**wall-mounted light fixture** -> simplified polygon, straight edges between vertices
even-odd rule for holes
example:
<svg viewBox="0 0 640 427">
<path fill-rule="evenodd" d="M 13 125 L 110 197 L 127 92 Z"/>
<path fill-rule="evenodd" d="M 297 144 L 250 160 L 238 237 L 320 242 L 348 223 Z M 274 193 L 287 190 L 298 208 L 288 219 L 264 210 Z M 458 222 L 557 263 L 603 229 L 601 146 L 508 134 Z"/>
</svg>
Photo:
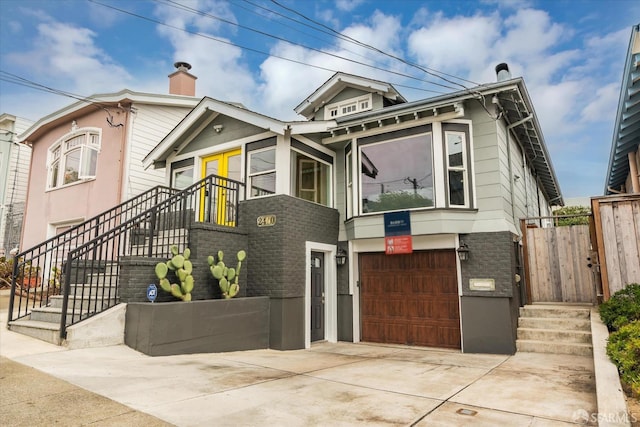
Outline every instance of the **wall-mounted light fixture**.
<svg viewBox="0 0 640 427">
<path fill-rule="evenodd" d="M 470 251 L 468 247 L 464 242 L 460 242 L 460 244 L 457 250 L 457 252 L 458 256 L 461 261 L 467 261 L 469 258 Z"/>
<path fill-rule="evenodd" d="M 345 251 L 341 248 L 339 248 L 335 257 L 337 265 L 340 266 L 345 265 L 347 261 L 347 255 Z"/>
<path fill-rule="evenodd" d="M 214 125 L 213 128 L 216 133 L 220 133 L 223 129 L 223 126 L 221 125 Z"/>
</svg>

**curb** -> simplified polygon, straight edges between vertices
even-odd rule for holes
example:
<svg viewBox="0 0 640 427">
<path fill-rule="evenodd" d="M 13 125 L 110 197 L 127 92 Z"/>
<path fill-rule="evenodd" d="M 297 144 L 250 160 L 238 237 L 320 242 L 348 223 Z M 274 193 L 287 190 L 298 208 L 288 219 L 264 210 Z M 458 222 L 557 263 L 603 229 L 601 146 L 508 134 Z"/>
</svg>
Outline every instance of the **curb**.
<svg viewBox="0 0 640 427">
<path fill-rule="evenodd" d="M 597 308 L 591 308 L 591 323 L 593 350 L 596 390 L 598 414 L 597 412 L 598 425 L 601 427 L 630 427 L 630 421 L 624 395 L 616 366 L 611 362 L 606 354 L 606 347 L 609 334 L 607 328 L 601 320 Z"/>
</svg>

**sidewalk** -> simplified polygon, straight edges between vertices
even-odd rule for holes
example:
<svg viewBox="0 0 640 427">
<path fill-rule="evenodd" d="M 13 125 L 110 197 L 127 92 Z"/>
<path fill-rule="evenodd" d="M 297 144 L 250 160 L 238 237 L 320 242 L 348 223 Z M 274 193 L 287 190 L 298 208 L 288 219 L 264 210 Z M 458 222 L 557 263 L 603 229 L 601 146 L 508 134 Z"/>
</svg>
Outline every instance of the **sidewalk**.
<svg viewBox="0 0 640 427">
<path fill-rule="evenodd" d="M 150 357 L 123 346 L 75 350 L 67 350 L 5 330 L 6 312 L 0 315 L 3 324 L 0 335 L 1 376 L 0 389 L 0 418 L 5 425 L 51 425 L 220 426 L 348 426 L 352 425 L 485 426 L 558 426 L 582 424 L 597 410 L 592 359 L 587 357 L 520 353 L 513 356 L 467 354 L 451 351 L 410 347 L 344 343 L 318 343 L 309 350 L 286 351 L 262 350 L 229 353 Z"/>
</svg>

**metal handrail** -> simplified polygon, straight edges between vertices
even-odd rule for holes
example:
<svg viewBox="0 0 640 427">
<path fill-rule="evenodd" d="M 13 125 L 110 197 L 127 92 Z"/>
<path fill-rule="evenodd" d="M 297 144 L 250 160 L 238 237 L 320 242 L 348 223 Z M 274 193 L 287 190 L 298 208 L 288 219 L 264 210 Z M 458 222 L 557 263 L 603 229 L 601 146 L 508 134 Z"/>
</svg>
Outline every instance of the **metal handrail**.
<svg viewBox="0 0 640 427">
<path fill-rule="evenodd" d="M 118 276 L 119 269 L 117 261 L 123 255 L 163 257 L 169 256 L 169 245 L 187 246 L 189 234 L 185 231 L 192 222 L 214 223 L 222 226 L 237 227 L 236 212 L 244 183 L 226 178 L 212 175 L 181 191 L 164 187 L 165 193 L 159 194 L 152 205 L 135 211 L 129 210 L 118 216 L 119 221 L 110 222 L 107 226 L 101 226 L 98 232 L 72 246 L 69 244 L 64 253 L 64 257 L 45 282 L 33 289 L 26 287 L 18 296 L 18 318 L 28 315 L 32 307 L 48 305 L 51 295 L 61 291 L 63 302 L 60 335 L 64 338 L 68 326 L 99 313 L 117 304 Z M 16 282 L 22 270 L 22 277 L 30 277 L 32 268 L 25 274 L 25 265 L 34 265 L 20 259 L 14 266 L 13 295 L 17 289 Z M 38 258 L 39 264 L 57 257 L 58 253 L 49 251 L 44 257 Z M 72 242 L 74 238 L 68 236 L 62 241 L 66 244 Z M 30 251 L 45 247 L 45 243 L 55 241 L 50 239 Z M 14 307 L 10 307 L 9 322 L 12 318 Z M 69 298 L 72 293 L 76 296 L 70 304 Z M 26 301 L 24 312 L 22 308 L 23 297 Z M 21 256 L 30 252 L 26 251 Z"/>
<path fill-rule="evenodd" d="M 27 316 L 33 308 L 45 306 L 49 304 L 51 297 L 60 292 L 62 276 L 62 264 L 70 250 L 85 243 L 127 219 L 135 216 L 177 192 L 178 190 L 163 186 L 156 186 L 69 229 L 41 243 L 19 253 L 14 257 L 8 319 L 10 321 Z M 18 306 L 14 312 L 16 302 Z"/>
<path fill-rule="evenodd" d="M 138 256 L 164 258 L 171 257 L 170 246 L 177 245 L 180 251 L 189 246 L 189 228 L 194 222 L 208 223 L 226 227 L 238 227 L 237 211 L 244 183 L 212 174 L 206 178 L 111 229 L 81 246 L 69 252 L 65 263 L 63 301 L 60 329 L 61 338 L 66 338 L 66 329 L 70 326 L 99 313 L 118 303 L 119 269 L 118 259 L 123 256 Z M 77 296 L 71 300 L 69 297 L 72 293 Z"/>
</svg>

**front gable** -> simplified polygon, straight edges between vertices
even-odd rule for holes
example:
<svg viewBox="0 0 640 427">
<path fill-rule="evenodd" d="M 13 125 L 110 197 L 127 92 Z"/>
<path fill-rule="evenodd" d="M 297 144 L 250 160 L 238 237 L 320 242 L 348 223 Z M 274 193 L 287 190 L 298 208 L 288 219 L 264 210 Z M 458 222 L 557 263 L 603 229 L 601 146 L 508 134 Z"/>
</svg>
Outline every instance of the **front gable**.
<svg viewBox="0 0 640 427">
<path fill-rule="evenodd" d="M 213 147 L 229 141 L 238 140 L 260 134 L 264 133 L 265 129 L 235 118 L 209 111 L 207 116 L 200 124 L 201 131 L 196 135 L 177 151 L 176 155 L 186 154 Z"/>
<path fill-rule="evenodd" d="M 406 102 L 405 98 L 400 95 L 391 84 L 371 79 L 343 73 L 336 73 L 332 77 L 294 109 L 296 113 L 301 114 L 309 120 L 330 120 L 351 114 L 380 109 L 387 106 Z"/>
</svg>

